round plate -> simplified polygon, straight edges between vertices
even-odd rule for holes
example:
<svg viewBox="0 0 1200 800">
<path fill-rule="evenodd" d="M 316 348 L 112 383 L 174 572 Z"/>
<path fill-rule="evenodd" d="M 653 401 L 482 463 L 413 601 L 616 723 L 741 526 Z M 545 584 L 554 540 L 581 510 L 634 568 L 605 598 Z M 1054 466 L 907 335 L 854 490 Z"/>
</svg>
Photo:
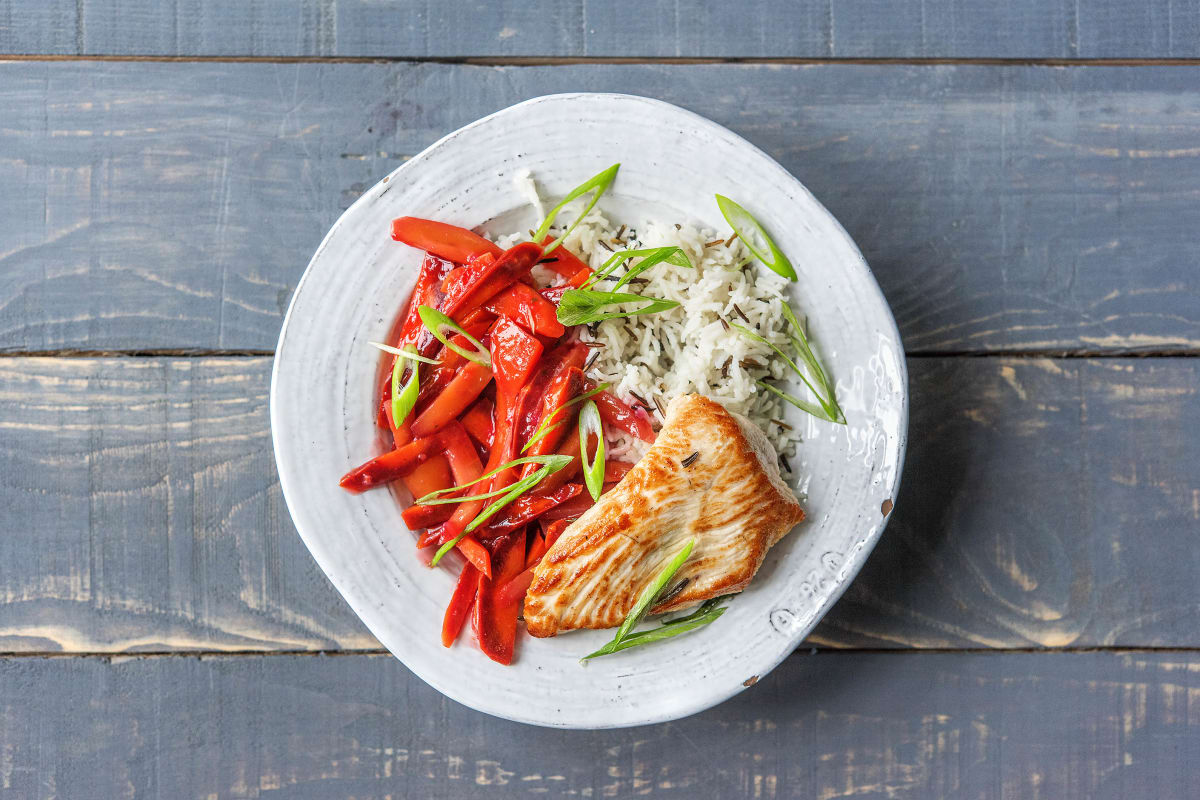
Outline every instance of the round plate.
<svg viewBox="0 0 1200 800">
<path fill-rule="evenodd" d="M 611 94 L 565 94 L 536 98 L 490 115 L 443 138 L 370 189 L 335 224 L 313 257 L 292 299 L 276 352 L 271 391 L 272 431 L 281 484 L 296 527 L 321 568 L 374 635 L 413 672 L 450 698 L 489 714 L 538 725 L 577 728 L 630 726 L 676 719 L 710 707 L 743 690 L 788 655 L 826 612 L 860 568 L 887 521 L 880 507 L 896 496 L 907 429 L 907 371 L 895 322 L 862 256 L 838 222 L 776 161 L 728 130 L 681 108 L 645 98 Z M 558 197 L 615 161 L 623 166 L 599 207 L 614 221 L 635 224 L 649 214 L 671 221 L 688 220 L 726 231 L 712 194 L 728 194 L 752 210 L 799 272 L 792 306 L 808 317 L 815 348 L 832 374 L 849 425 L 827 424 L 795 410 L 787 419 L 805 435 L 792 467 L 809 519 L 772 549 L 758 575 L 718 621 L 703 630 L 581 665 L 579 658 L 610 639 L 613 631 L 583 631 L 540 641 L 521 633 L 515 663 L 507 668 L 491 661 L 474 646 L 467 631 L 449 650 L 440 645 L 440 623 L 457 575 L 459 561 L 431 570 L 418 558 L 395 495 L 382 490 L 352 496 L 338 487 L 339 476 L 381 450 L 373 388 L 381 355 L 367 343 L 384 339 L 414 285 L 422 254 L 390 240 L 390 219 L 407 214 L 503 233 L 530 227 L 535 215 L 512 185 L 514 172 L 530 169 L 544 197 Z"/>
</svg>

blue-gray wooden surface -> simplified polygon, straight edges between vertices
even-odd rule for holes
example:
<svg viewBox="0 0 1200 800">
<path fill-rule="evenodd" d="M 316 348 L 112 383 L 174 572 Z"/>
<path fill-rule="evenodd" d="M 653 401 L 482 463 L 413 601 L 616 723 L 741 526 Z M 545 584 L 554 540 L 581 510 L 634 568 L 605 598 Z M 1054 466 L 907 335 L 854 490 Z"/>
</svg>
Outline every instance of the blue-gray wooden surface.
<svg viewBox="0 0 1200 800">
<path fill-rule="evenodd" d="M 0 798 L 431 798 L 596 797 L 777 798 L 1194 798 L 1200 769 L 1200 112 L 1200 4 L 1194 0 L 798 0 L 692 1 L 0 0 L 0 117 Z M 575 89 L 642 93 L 678 103 L 727 125 L 777 157 L 824 201 L 862 246 L 897 316 L 910 357 L 912 418 L 906 476 L 888 531 L 858 580 L 795 656 L 738 698 L 686 721 L 626 731 L 553 733 L 490 719 L 441 698 L 383 652 L 330 587 L 294 533 L 275 480 L 266 410 L 270 355 L 290 292 L 326 227 L 373 181 L 450 129 L 531 95 Z"/>
</svg>

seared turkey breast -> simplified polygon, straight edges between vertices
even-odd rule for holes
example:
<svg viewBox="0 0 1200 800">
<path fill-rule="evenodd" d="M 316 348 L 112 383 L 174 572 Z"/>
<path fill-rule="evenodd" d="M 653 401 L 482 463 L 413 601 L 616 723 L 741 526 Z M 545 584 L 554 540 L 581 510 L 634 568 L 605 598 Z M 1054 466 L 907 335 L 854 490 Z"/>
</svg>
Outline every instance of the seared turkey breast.
<svg viewBox="0 0 1200 800">
<path fill-rule="evenodd" d="M 700 395 L 685 395 L 672 401 L 657 441 L 623 480 L 565 530 L 537 567 L 523 607 L 526 626 L 533 636 L 544 637 L 579 628 L 606 628 L 620 625 L 642 591 L 691 538 L 697 541 L 692 553 L 652 614 L 684 609 L 705 599 L 742 590 L 758 571 L 768 549 L 804 518 L 804 512 L 790 488 L 781 480 L 774 451 L 764 434 L 754 424 Z"/>
</svg>

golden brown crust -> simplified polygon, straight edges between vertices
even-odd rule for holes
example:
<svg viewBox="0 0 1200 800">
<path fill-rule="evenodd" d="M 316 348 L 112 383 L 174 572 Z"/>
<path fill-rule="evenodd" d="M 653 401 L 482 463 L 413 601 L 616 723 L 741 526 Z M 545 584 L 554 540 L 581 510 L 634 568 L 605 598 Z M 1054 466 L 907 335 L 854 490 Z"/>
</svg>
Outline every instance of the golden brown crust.
<svg viewBox="0 0 1200 800">
<path fill-rule="evenodd" d="M 712 597 L 739 591 L 750 582 L 771 546 L 803 519 L 804 513 L 791 491 L 779 479 L 773 453 L 763 434 L 715 402 L 696 394 L 673 400 L 656 443 L 622 481 L 561 535 L 537 568 L 525 602 L 524 616 L 531 635 L 543 637 L 578 628 L 604 628 L 619 625 L 650 581 L 690 538 L 697 540 L 691 556 L 675 579 L 682 588 L 653 610 L 655 614 L 681 609 Z"/>
</svg>

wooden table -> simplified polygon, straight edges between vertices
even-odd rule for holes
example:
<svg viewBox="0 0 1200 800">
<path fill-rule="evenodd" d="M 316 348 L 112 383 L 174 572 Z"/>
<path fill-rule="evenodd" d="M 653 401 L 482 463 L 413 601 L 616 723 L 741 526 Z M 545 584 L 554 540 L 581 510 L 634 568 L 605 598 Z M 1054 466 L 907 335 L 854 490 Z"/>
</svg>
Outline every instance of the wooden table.
<svg viewBox="0 0 1200 800">
<path fill-rule="evenodd" d="M 973 0 L 503 2 L 0 0 L 0 165 L 0 511 L 0 796 L 7 798 L 627 798 L 1187 798 L 1200 790 L 1200 14 L 1197 4 L 1175 0 L 986 3 Z M 267 382 L 280 319 L 308 257 L 338 214 L 380 176 L 443 134 L 486 113 L 535 95 L 570 90 L 621 91 L 661 97 L 724 123 L 776 157 L 829 207 L 865 251 L 902 328 L 911 372 L 911 445 L 894 519 L 863 573 L 807 643 L 749 693 L 680 722 L 624 731 L 555 732 L 494 720 L 444 699 L 381 650 L 320 573 L 291 526 L 274 471 L 268 424 Z"/>
</svg>

